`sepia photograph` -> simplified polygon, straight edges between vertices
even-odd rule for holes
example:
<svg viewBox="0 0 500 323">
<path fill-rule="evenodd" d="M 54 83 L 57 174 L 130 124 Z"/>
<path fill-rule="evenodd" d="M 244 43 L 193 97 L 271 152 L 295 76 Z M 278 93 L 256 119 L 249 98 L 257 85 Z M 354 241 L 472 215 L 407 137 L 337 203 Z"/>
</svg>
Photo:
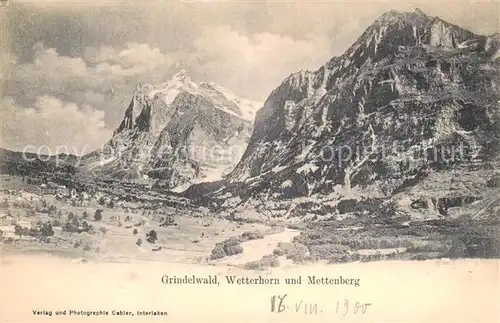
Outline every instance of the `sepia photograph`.
<svg viewBox="0 0 500 323">
<path fill-rule="evenodd" d="M 499 322 L 500 243 L 500 2 L 493 1 L 84 1 L 0 0 L 0 322 L 281 322 Z"/>
</svg>

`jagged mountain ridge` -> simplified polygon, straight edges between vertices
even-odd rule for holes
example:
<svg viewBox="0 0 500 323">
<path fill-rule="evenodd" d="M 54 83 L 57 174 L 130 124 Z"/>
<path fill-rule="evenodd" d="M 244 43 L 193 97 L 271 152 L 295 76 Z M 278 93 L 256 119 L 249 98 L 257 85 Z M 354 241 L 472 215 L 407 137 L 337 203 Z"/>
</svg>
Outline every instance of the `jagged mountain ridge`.
<svg viewBox="0 0 500 323">
<path fill-rule="evenodd" d="M 84 168 L 96 175 L 102 175 L 127 179 L 137 179 L 146 178 L 158 180 L 156 186 L 172 189 L 207 178 L 217 179 L 232 168 L 243 152 L 252 130 L 254 115 L 260 104 L 237 96 L 224 87 L 209 82 L 194 82 L 184 69 L 165 83 L 156 85 L 146 84 L 138 84 L 123 120 L 114 132 L 113 138 L 100 149 L 86 156 L 83 161 Z"/>
<path fill-rule="evenodd" d="M 250 142 L 241 160 L 225 181 L 217 184 L 193 186 L 186 194 L 193 196 L 204 192 L 207 197 L 226 199 L 232 196 L 282 200 L 292 198 L 333 195 L 354 196 L 363 192 L 379 196 L 389 196 L 405 191 L 418 199 L 426 193 L 412 191 L 423 185 L 434 185 L 426 179 L 439 174 L 447 178 L 452 174 L 473 173 L 476 167 L 495 169 L 498 162 L 499 132 L 499 95 L 498 61 L 499 35 L 480 36 L 417 10 L 410 13 L 388 12 L 375 21 L 343 55 L 333 58 L 316 71 L 301 71 L 290 76 L 272 92 L 258 113 Z M 448 161 L 451 157 L 449 152 L 444 158 L 438 154 L 429 160 L 428 149 L 456 147 L 463 143 L 467 149 L 465 158 Z M 443 196 L 454 193 L 435 185 L 437 193 Z M 402 151 L 384 151 L 394 144 Z M 341 151 L 350 148 L 349 159 Z M 336 157 L 325 159 L 325 153 Z"/>
</svg>

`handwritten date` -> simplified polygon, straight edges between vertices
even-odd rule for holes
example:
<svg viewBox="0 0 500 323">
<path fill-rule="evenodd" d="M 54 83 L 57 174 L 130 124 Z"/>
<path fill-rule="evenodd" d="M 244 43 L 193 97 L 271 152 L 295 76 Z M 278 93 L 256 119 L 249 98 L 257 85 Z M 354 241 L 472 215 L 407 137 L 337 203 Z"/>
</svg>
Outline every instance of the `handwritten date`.
<svg viewBox="0 0 500 323">
<path fill-rule="evenodd" d="M 281 295 L 275 295 L 271 296 L 271 312 L 278 313 L 282 313 L 286 311 L 294 310 L 298 313 L 303 313 L 307 315 L 318 315 L 323 313 L 322 307 L 317 303 L 311 302 L 307 302 L 303 300 L 289 302 L 288 294 L 283 294 Z M 367 313 L 368 309 L 372 304 L 358 301 L 353 301 L 347 299 L 334 301 L 333 307 L 336 315 L 345 316 L 350 314 L 357 315 L 363 315 Z M 329 307 L 325 307 L 325 313 L 327 308 L 331 311 L 332 307 L 330 302 Z"/>
</svg>

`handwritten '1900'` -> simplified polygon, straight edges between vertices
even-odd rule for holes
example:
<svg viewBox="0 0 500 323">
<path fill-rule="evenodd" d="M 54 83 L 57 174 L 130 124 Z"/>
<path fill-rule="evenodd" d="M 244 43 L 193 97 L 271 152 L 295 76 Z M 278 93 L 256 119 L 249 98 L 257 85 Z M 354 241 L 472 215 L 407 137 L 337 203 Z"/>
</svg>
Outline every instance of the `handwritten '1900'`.
<svg viewBox="0 0 500 323">
<path fill-rule="evenodd" d="M 351 310 L 353 314 L 366 314 L 368 307 L 372 305 L 372 303 L 362 303 L 358 301 L 353 304 L 348 299 L 344 299 L 343 302 L 339 301 L 336 302 L 336 308 L 335 310 L 336 314 L 340 314 L 345 317 Z M 285 302 L 285 298 L 287 297 L 287 293 L 282 295 L 273 295 L 271 298 L 271 312 L 281 313 L 285 311 L 289 306 Z M 295 308 L 297 313 L 302 306 L 306 314 L 319 314 L 318 311 L 322 313 L 323 311 L 319 309 L 317 304 L 306 303 L 300 300 L 300 303 L 295 303 Z M 309 311 L 307 311 L 307 305 L 309 305 Z"/>
</svg>

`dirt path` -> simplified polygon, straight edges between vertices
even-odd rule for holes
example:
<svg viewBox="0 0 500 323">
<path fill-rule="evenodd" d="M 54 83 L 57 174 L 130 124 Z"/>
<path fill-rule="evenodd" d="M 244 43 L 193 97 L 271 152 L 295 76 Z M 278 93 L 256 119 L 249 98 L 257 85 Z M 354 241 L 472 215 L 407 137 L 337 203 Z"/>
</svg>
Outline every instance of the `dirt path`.
<svg viewBox="0 0 500 323">
<path fill-rule="evenodd" d="M 294 237 L 298 235 L 301 231 L 289 229 L 286 229 L 282 232 L 278 233 L 264 236 L 264 239 L 250 240 L 240 244 L 243 249 L 243 253 L 227 257 L 219 261 L 219 263 L 226 264 L 237 265 L 241 265 L 251 261 L 256 261 L 261 259 L 262 257 L 273 253 L 273 251 L 277 246 L 279 242 L 291 242 Z"/>
</svg>

